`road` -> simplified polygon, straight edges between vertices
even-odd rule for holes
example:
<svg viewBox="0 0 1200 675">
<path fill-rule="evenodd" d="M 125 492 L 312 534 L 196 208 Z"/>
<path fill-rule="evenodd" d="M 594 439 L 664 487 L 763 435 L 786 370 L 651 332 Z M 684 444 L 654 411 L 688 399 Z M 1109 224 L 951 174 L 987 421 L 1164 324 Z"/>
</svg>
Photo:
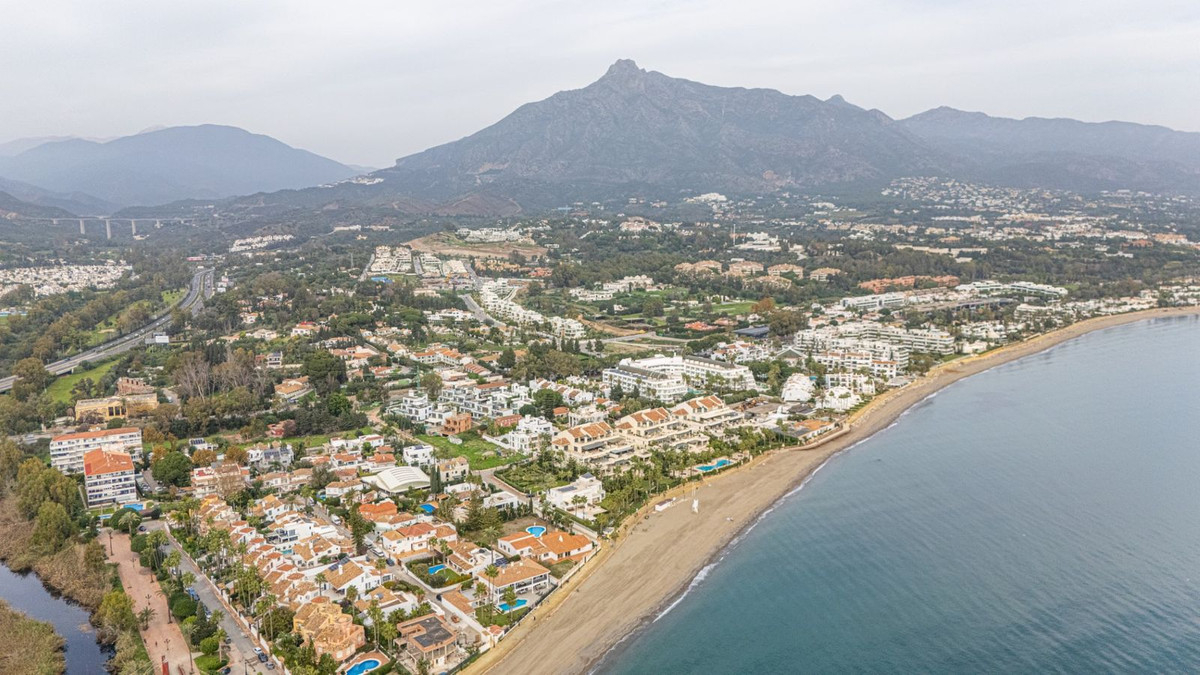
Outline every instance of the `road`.
<svg viewBox="0 0 1200 675">
<path fill-rule="evenodd" d="M 181 551 L 181 569 L 194 575 L 196 580 L 191 587 L 195 590 L 201 602 L 211 611 L 222 611 L 221 626 L 232 642 L 227 646 L 229 663 L 234 673 L 250 672 L 257 673 L 270 673 L 257 659 L 254 650 L 256 646 L 232 616 L 230 611 L 220 600 L 217 590 L 207 576 Z M 159 529 L 163 527 L 161 521 L 149 521 L 145 523 L 148 529 Z M 172 540 L 167 545 L 168 551 L 178 548 Z"/>
<path fill-rule="evenodd" d="M 468 310 L 472 312 L 480 322 L 489 325 L 500 327 L 505 327 L 506 324 L 490 316 L 474 299 L 469 293 L 460 295 L 464 302 Z"/>
<path fill-rule="evenodd" d="M 187 294 L 175 305 L 141 328 L 73 356 L 49 364 L 45 367 L 51 374 L 60 375 L 70 372 L 85 361 L 95 361 L 126 352 L 143 343 L 144 338 L 169 323 L 171 319 L 171 310 L 177 307 L 190 310 L 194 315 L 203 305 L 203 300 L 213 296 L 213 269 L 199 269 L 193 277 Z M 0 393 L 10 390 L 16 378 L 12 376 L 0 378 Z"/>
</svg>

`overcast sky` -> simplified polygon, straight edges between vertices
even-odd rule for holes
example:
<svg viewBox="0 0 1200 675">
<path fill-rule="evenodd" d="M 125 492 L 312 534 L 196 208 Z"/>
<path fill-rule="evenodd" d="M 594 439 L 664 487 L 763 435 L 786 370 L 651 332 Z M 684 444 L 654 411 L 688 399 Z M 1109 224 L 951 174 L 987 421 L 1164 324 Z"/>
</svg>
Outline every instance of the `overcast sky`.
<svg viewBox="0 0 1200 675">
<path fill-rule="evenodd" d="M 941 104 L 1003 116 L 1066 116 L 1092 121 L 1122 119 L 1200 132 L 1200 3 L 1195 0 L 843 0 L 839 2 L 740 0 L 657 0 L 578 2 L 524 0 L 480 2 L 241 0 L 0 0 L 0 140 L 47 135 L 117 136 L 159 125 L 217 123 L 239 126 L 342 161 L 381 167 L 406 154 L 470 134 L 527 102 L 590 83 L 618 58 L 632 58 L 643 68 L 718 85 L 766 87 L 824 98 L 839 92 L 851 102 L 900 118 Z"/>
</svg>

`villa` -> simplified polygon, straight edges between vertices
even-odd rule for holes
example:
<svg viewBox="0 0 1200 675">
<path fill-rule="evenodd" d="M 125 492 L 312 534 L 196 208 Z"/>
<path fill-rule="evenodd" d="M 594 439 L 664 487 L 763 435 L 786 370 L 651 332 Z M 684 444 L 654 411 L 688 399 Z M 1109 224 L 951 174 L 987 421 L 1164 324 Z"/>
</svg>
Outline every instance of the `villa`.
<svg viewBox="0 0 1200 675">
<path fill-rule="evenodd" d="M 299 608 L 293 618 L 293 631 L 301 637 L 304 643 L 312 646 L 318 657 L 328 653 L 336 662 L 341 662 L 351 657 L 366 642 L 364 626 L 354 624 L 351 616 L 343 612 L 341 608 L 327 598 L 318 596 Z"/>
<path fill-rule="evenodd" d="M 411 619 L 397 625 L 398 636 L 395 641 L 399 654 L 399 660 L 412 672 L 419 670 L 418 664 L 425 662 L 432 671 L 439 671 L 448 665 L 447 661 L 458 652 L 458 634 L 444 617 L 436 614 L 430 614 Z"/>
<path fill-rule="evenodd" d="M 498 600 L 507 588 L 513 588 L 517 593 L 549 587 L 550 570 L 532 559 L 522 557 L 500 569 L 498 574 L 494 577 L 483 575 L 480 579 L 493 601 Z"/>
<path fill-rule="evenodd" d="M 601 481 L 589 473 L 585 473 L 568 485 L 552 488 L 546 492 L 547 502 L 555 508 L 572 513 L 599 504 L 606 496 Z"/>
</svg>

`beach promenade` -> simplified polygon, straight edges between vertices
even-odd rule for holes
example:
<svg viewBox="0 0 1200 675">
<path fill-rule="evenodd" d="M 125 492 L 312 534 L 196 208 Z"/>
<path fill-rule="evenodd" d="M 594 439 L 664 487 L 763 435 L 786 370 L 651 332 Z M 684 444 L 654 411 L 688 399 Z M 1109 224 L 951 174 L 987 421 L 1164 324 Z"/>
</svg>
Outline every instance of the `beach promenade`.
<svg viewBox="0 0 1200 675">
<path fill-rule="evenodd" d="M 848 420 L 849 429 L 808 447 L 780 449 L 699 484 L 688 484 L 652 501 L 679 495 L 681 503 L 658 514 L 649 505 L 629 520 L 596 558 L 491 650 L 467 668 L 469 673 L 581 673 L 598 663 L 615 644 L 663 611 L 722 550 L 760 515 L 834 455 L 884 429 L 908 409 L 935 392 L 963 378 L 1043 350 L 1089 332 L 1151 318 L 1200 314 L 1200 307 L 1152 310 L 1095 318 L 994 351 L 941 365 L 909 386 L 882 394 Z M 693 488 L 701 506 L 696 514 L 689 507 Z"/>
</svg>

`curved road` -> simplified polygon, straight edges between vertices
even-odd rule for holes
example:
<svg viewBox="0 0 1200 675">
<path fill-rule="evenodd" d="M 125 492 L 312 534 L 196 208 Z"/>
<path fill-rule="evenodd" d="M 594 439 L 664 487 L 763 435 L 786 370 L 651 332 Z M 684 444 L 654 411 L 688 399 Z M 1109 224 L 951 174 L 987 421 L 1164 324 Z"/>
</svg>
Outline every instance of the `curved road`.
<svg viewBox="0 0 1200 675">
<path fill-rule="evenodd" d="M 193 314 L 203 306 L 203 300 L 213 296 L 213 280 L 214 270 L 200 268 L 193 277 L 188 292 L 179 302 L 170 309 L 163 312 L 148 324 L 127 334 L 78 354 L 47 365 L 46 370 L 55 375 L 61 375 L 71 371 L 85 361 L 94 361 L 125 352 L 144 342 L 145 337 L 168 323 L 171 318 L 171 309 L 177 307 L 191 310 Z M 16 378 L 12 376 L 0 378 L 0 393 L 10 390 Z"/>
</svg>

